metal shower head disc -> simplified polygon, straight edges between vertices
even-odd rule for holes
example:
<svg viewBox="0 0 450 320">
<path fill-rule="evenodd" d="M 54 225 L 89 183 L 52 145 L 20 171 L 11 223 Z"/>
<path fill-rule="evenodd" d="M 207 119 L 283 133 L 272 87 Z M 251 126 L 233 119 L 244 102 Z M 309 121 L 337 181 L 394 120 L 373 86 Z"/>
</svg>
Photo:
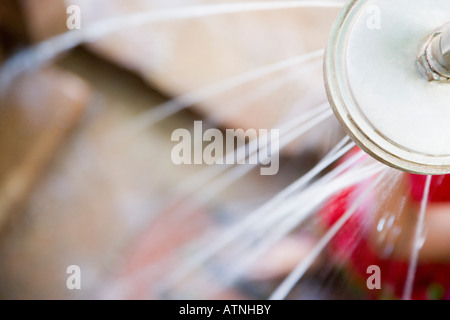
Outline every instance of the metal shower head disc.
<svg viewBox="0 0 450 320">
<path fill-rule="evenodd" d="M 409 172 L 423 174 L 450 174 L 450 82 L 444 73 L 450 69 L 450 29 L 448 25 L 450 18 L 450 0 L 354 0 L 349 2 L 341 12 L 333 28 L 325 59 L 325 81 L 330 102 L 337 117 L 346 131 L 360 147 L 377 159 L 390 166 Z"/>
</svg>

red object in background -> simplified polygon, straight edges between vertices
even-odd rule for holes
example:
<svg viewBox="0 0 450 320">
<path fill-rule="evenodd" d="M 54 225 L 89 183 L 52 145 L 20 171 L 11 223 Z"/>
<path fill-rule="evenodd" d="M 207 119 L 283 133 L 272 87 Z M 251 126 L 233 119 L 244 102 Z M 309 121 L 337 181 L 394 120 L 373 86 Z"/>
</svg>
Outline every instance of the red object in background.
<svg viewBox="0 0 450 320">
<path fill-rule="evenodd" d="M 354 277 L 366 288 L 366 281 L 369 276 L 366 268 L 372 265 L 378 265 L 382 271 L 382 290 L 367 290 L 368 295 L 374 298 L 400 299 L 402 297 L 409 265 L 409 261 L 403 261 L 380 257 L 369 244 L 368 233 L 365 229 L 364 217 L 368 207 L 361 206 L 333 239 L 329 246 L 333 255 L 347 261 L 346 265 Z M 440 299 L 450 299 L 450 264 L 438 263 L 420 263 L 417 268 L 412 296 L 413 300 Z M 364 190 L 366 184 L 362 183 L 344 190 L 333 197 L 328 201 L 319 214 L 321 222 L 329 229 L 351 206 L 355 197 Z M 434 176 L 431 182 L 429 197 L 429 203 L 435 203 L 450 202 L 450 175 Z M 410 187 L 410 196 L 413 201 L 421 202 L 423 195 L 426 177 L 421 175 L 407 174 Z"/>
<path fill-rule="evenodd" d="M 441 176 L 433 176 L 431 181 L 429 197 L 429 203 L 450 202 L 450 175 L 443 175 Z M 412 199 L 418 202 L 422 201 L 424 186 L 425 186 L 426 176 L 420 175 L 409 174 L 410 183 L 411 187 L 411 192 L 410 194 Z"/>
</svg>

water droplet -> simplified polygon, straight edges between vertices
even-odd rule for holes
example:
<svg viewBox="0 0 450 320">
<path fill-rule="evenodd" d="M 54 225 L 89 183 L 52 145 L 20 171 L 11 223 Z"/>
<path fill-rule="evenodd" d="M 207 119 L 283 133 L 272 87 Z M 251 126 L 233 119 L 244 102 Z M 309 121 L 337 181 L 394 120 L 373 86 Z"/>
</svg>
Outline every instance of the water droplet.
<svg viewBox="0 0 450 320">
<path fill-rule="evenodd" d="M 415 244 L 416 249 L 418 250 L 422 249 L 423 246 L 426 240 L 426 236 L 422 235 L 423 236 L 420 236 L 417 240 Z"/>
<path fill-rule="evenodd" d="M 378 223 L 377 228 L 378 232 L 381 232 L 383 230 L 386 220 L 384 217 L 380 219 Z"/>
<path fill-rule="evenodd" d="M 393 225 L 395 220 L 395 216 L 391 214 L 387 222 L 387 228 L 391 228 Z"/>
</svg>

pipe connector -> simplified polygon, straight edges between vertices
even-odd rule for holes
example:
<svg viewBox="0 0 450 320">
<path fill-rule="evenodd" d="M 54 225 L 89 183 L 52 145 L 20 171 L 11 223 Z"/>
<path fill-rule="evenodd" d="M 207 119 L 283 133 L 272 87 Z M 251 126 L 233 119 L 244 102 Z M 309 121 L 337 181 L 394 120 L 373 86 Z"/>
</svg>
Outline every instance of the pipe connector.
<svg viewBox="0 0 450 320">
<path fill-rule="evenodd" d="M 429 81 L 450 81 L 450 24 L 446 24 L 429 36 L 418 58 L 419 64 L 422 70 Z"/>
</svg>

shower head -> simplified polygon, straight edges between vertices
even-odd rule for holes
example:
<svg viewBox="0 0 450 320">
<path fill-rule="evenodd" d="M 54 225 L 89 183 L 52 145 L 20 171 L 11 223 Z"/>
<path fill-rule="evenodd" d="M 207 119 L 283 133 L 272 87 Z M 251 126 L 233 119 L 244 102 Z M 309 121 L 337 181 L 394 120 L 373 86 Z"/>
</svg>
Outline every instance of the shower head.
<svg viewBox="0 0 450 320">
<path fill-rule="evenodd" d="M 330 102 L 335 114 L 343 127 L 358 145 L 368 153 L 380 161 L 395 168 L 412 173 L 433 175 L 450 173 L 450 29 L 448 23 L 450 19 L 450 2 L 446 0 L 399 0 L 395 1 L 373 0 L 353 0 L 346 5 L 339 15 L 333 27 L 325 58 L 325 81 Z"/>
</svg>

